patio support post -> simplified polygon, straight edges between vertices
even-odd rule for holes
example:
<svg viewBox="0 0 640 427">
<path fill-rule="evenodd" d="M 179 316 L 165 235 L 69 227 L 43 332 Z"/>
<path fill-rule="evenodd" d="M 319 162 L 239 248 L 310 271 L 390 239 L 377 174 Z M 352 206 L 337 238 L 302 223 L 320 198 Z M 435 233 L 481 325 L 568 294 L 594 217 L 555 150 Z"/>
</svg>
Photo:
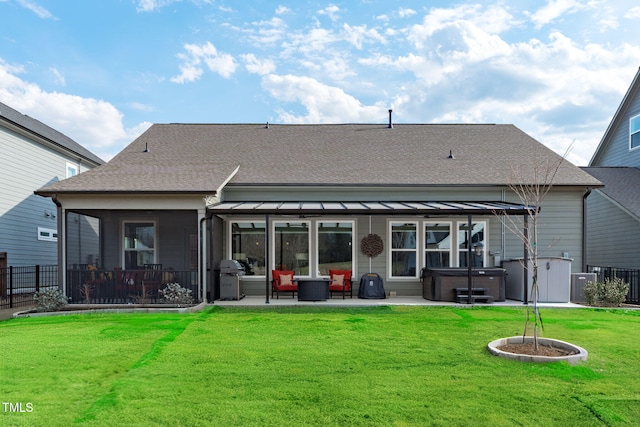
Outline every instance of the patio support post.
<svg viewBox="0 0 640 427">
<path fill-rule="evenodd" d="M 523 295 L 523 304 L 528 305 L 528 292 L 529 270 L 529 265 L 528 236 L 529 232 L 528 221 L 528 215 L 524 215 L 524 224 L 523 228 L 524 244 L 524 272 Z"/>
<path fill-rule="evenodd" d="M 198 247 L 198 281 L 200 301 L 207 303 L 206 295 L 207 259 L 207 253 L 206 242 L 207 230 L 206 223 L 207 217 L 206 212 L 202 214 L 199 211 L 198 215 L 200 216 L 199 220 Z"/>
<path fill-rule="evenodd" d="M 468 228 L 467 245 L 468 257 L 467 261 L 468 267 L 468 304 L 473 304 L 472 291 L 472 225 L 473 227 L 472 220 L 472 215 L 468 214 Z"/>
<path fill-rule="evenodd" d="M 270 219 L 269 214 L 266 214 L 265 219 L 265 283 L 266 299 L 265 303 L 268 304 L 270 303 L 269 298 L 269 281 L 270 259 L 269 255 L 270 251 L 270 238 L 269 240 L 270 232 Z"/>
</svg>

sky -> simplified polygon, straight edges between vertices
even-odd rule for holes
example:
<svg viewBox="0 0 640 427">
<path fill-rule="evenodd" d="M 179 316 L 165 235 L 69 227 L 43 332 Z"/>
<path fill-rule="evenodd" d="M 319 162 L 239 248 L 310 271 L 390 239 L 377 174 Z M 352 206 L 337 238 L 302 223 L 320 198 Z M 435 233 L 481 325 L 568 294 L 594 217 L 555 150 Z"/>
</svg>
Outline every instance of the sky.
<svg viewBox="0 0 640 427">
<path fill-rule="evenodd" d="M 60 131 L 107 161 L 154 123 L 387 123 L 389 109 L 393 109 L 393 123 L 492 123 L 513 124 L 563 156 L 569 147 L 568 161 L 586 167 L 640 66 L 640 3 L 635 0 L 421 0 L 280 1 L 258 0 L 0 0 L 0 101 Z"/>
</svg>

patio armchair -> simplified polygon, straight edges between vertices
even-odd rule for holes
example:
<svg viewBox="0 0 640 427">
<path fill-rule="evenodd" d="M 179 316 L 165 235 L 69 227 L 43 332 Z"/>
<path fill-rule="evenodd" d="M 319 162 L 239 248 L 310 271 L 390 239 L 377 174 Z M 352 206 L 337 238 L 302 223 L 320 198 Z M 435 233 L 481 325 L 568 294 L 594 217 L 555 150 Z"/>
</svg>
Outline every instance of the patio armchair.
<svg viewBox="0 0 640 427">
<path fill-rule="evenodd" d="M 329 277 L 330 281 L 329 286 L 330 295 L 332 296 L 334 292 L 342 293 L 343 300 L 345 298 L 347 291 L 352 299 L 352 270 L 329 270 Z"/>
<path fill-rule="evenodd" d="M 275 291 L 276 297 L 278 300 L 280 292 L 292 292 L 292 298 L 294 298 L 297 291 L 298 291 L 298 287 L 295 277 L 294 279 L 295 272 L 292 270 L 272 270 L 272 293 L 271 295 L 272 299 Z"/>
</svg>

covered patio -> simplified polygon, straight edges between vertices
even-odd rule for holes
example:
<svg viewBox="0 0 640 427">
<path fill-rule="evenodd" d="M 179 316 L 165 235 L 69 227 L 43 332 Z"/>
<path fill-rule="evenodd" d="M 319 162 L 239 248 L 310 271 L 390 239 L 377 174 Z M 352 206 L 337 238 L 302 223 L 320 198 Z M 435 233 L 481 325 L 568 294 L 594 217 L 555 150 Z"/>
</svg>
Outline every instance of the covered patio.
<svg viewBox="0 0 640 427">
<path fill-rule="evenodd" d="M 286 201 L 278 202 L 268 201 L 256 202 L 242 201 L 230 202 L 212 203 L 207 206 L 208 217 L 217 216 L 228 221 L 234 216 L 249 217 L 264 217 L 266 235 L 265 266 L 272 266 L 276 264 L 270 257 L 269 243 L 274 237 L 272 231 L 271 222 L 273 218 L 291 217 L 296 218 L 347 216 L 373 217 L 372 216 L 409 218 L 414 217 L 423 218 L 456 217 L 466 218 L 468 230 L 472 229 L 474 217 L 491 215 L 492 217 L 523 216 L 523 233 L 527 236 L 528 216 L 537 214 L 539 208 L 520 204 L 498 201 L 372 201 L 368 202 L 354 201 Z M 468 298 L 466 303 L 471 304 L 476 302 L 473 297 L 474 281 L 478 269 L 468 262 L 466 269 Z M 270 297 L 273 279 L 268 272 L 265 276 L 264 288 L 265 292 L 264 303 L 269 304 L 276 300 Z M 477 249 L 473 244 L 472 239 L 468 238 L 466 242 L 467 259 L 471 261 L 473 251 Z M 523 282 L 525 299 L 519 303 L 527 303 L 527 281 Z M 359 275 L 354 271 L 353 286 L 357 286 Z M 452 270 L 461 270 L 461 267 L 446 267 Z M 525 257 L 528 257 L 526 244 L 524 246 Z M 369 262 L 368 272 L 371 272 L 371 262 Z M 366 269 L 360 268 L 358 272 L 363 273 Z M 330 298 L 331 303 L 336 300 Z M 315 273 L 310 276 L 316 277 Z M 405 297 L 411 299 L 416 297 Z"/>
</svg>

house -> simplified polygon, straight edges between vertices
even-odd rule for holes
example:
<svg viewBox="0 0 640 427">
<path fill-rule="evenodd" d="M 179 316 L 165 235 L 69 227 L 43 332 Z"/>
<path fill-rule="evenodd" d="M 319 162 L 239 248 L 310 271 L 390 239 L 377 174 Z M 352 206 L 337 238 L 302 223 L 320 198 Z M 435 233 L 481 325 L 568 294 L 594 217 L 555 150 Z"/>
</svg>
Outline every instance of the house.
<svg viewBox="0 0 640 427">
<path fill-rule="evenodd" d="M 595 189 L 587 199 L 586 221 L 587 227 L 587 265 L 598 267 L 609 267 L 640 270 L 640 81 L 639 69 L 604 134 L 588 166 L 583 169 L 603 183 L 603 188 Z"/>
<path fill-rule="evenodd" d="M 39 121 L 21 113 L 5 104 L 0 103 L 0 142 L 2 149 L 0 160 L 0 259 L 0 269 L 7 266 L 57 265 L 58 259 L 57 243 L 60 218 L 54 200 L 35 196 L 34 191 L 39 188 L 65 179 L 103 164 L 102 160 L 73 140 Z M 91 224 L 80 223 L 77 217 L 79 226 L 91 228 Z M 89 234 L 85 229 L 84 236 L 89 240 Z"/>
<path fill-rule="evenodd" d="M 106 164 L 72 178 L 41 187 L 37 194 L 57 200 L 62 217 L 72 213 L 100 219 L 100 269 L 107 271 L 100 280 L 132 283 L 150 278 L 151 272 L 133 274 L 145 265 L 159 264 L 163 274 L 154 281 L 165 282 L 166 272 L 181 273 L 180 283 L 193 286 L 200 299 L 215 300 L 216 272 L 222 260 L 234 259 L 244 264 L 247 273 L 240 278 L 243 294 L 266 296 L 268 302 L 272 268 L 294 269 L 297 278 L 327 278 L 329 268 L 350 269 L 356 282 L 364 273 L 375 272 L 383 278 L 386 291 L 401 295 L 422 295 L 421 269 L 439 267 L 464 269 L 500 266 L 501 259 L 523 257 L 523 243 L 501 219 L 509 214 L 519 224 L 527 209 L 508 187 L 514 181 L 512 168 L 522 166 L 527 182 L 534 182 L 534 160 L 559 162 L 562 158 L 511 124 L 392 124 L 390 111 L 389 124 L 284 125 L 234 124 L 155 124 Z M 541 249 L 557 242 L 547 255 L 572 257 L 574 273 L 583 270 L 583 197 L 600 182 L 568 162 L 561 163 L 554 186 L 540 212 L 539 240 Z M 73 293 L 78 273 L 63 255 L 60 266 L 67 291 Z M 374 235 L 381 241 L 380 252 L 365 247 Z M 69 240 L 62 238 L 60 242 L 63 254 Z"/>
</svg>

